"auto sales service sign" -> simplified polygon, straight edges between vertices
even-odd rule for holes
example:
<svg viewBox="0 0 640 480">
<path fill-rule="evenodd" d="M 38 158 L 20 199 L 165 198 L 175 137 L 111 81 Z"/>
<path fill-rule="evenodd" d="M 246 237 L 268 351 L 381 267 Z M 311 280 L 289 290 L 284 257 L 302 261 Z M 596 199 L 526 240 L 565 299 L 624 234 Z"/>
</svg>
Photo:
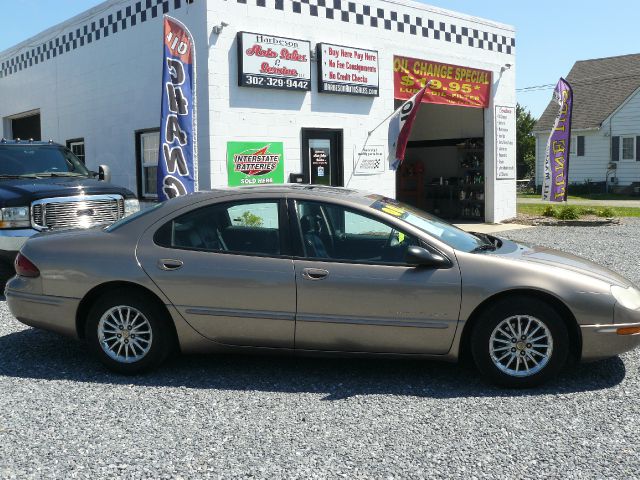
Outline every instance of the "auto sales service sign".
<svg viewBox="0 0 640 480">
<path fill-rule="evenodd" d="M 311 90 L 310 41 L 245 32 L 238 32 L 238 86 L 249 87 L 307 91 Z"/>
<path fill-rule="evenodd" d="M 228 186 L 234 186 L 264 184 L 284 184 L 284 169 L 283 142 L 227 142 L 227 162 Z"/>
</svg>

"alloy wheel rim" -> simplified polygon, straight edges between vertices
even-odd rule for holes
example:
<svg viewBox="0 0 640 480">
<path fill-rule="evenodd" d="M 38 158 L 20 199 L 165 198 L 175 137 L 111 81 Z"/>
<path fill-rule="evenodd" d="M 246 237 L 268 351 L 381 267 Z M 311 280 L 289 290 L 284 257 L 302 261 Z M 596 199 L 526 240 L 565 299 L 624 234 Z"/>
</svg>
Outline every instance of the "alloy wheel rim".
<svg viewBox="0 0 640 480">
<path fill-rule="evenodd" d="M 133 306 L 119 305 L 111 308 L 105 312 L 99 320 L 98 329 L 98 340 L 103 351 L 112 359 L 120 363 L 133 363 L 139 361 L 147 355 L 151 348 L 153 338 L 152 327 L 145 315 Z"/>
<path fill-rule="evenodd" d="M 505 319 L 496 326 L 489 339 L 489 351 L 491 359 L 496 367 L 505 374 L 515 377 L 525 377 L 533 375 L 541 371 L 550 361 L 553 351 L 553 339 L 550 331 L 543 321 L 530 315 L 515 315 Z"/>
</svg>

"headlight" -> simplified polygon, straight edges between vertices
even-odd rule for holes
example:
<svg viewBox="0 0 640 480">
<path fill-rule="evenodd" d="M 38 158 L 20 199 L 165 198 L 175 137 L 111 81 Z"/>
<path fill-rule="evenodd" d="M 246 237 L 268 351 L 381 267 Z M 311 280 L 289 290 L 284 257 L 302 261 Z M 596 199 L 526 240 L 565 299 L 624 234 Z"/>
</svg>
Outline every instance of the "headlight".
<svg viewBox="0 0 640 480">
<path fill-rule="evenodd" d="M 30 217 L 30 208 L 27 206 L 23 206 L 19 207 L 9 207 L 0 209 L 0 228 L 14 228 L 29 227 L 31 226 Z"/>
<path fill-rule="evenodd" d="M 611 292 L 613 296 L 621 306 L 625 308 L 635 310 L 640 308 L 640 291 L 633 287 L 624 288 L 617 286 L 611 286 Z"/>
<path fill-rule="evenodd" d="M 139 211 L 140 207 L 139 201 L 136 199 L 125 199 L 125 202 L 124 217 L 126 217 Z"/>
</svg>

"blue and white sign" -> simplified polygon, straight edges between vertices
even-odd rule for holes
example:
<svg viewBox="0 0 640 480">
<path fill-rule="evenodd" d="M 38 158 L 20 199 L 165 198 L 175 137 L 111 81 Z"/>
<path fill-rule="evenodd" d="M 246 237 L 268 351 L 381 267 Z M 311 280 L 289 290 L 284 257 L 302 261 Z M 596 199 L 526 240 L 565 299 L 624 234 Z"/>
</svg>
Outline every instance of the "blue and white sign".
<svg viewBox="0 0 640 480">
<path fill-rule="evenodd" d="M 186 27 L 178 21 L 165 15 L 164 23 L 163 85 L 161 117 L 160 142 L 157 183 L 158 199 L 161 201 L 190 193 L 198 190 L 197 173 L 196 102 L 195 48 L 192 36 Z"/>
</svg>

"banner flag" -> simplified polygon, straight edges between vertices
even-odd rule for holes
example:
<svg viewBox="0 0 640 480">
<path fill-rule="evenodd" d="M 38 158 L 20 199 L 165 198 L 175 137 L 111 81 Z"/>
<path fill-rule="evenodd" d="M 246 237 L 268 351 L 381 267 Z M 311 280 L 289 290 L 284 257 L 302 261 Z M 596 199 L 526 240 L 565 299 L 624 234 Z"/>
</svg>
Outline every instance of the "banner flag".
<svg viewBox="0 0 640 480">
<path fill-rule="evenodd" d="M 543 201 L 564 202 L 567 198 L 571 128 L 571 122 L 573 95 L 571 85 L 561 77 L 554 90 L 553 99 L 560 107 L 546 146 L 542 195 Z"/>
<path fill-rule="evenodd" d="M 388 159 L 391 170 L 396 170 L 404 159 L 405 155 L 406 147 L 413 123 L 426 89 L 429 87 L 430 81 L 408 100 L 401 105 L 392 115 L 389 123 L 388 136 L 389 153 Z"/>
<path fill-rule="evenodd" d="M 196 77 L 195 46 L 193 39 L 188 29 L 177 19 L 164 15 L 163 67 L 160 142 L 157 175 L 157 184 L 158 200 L 161 201 L 190 193 L 198 190 L 197 152 Z"/>
</svg>

